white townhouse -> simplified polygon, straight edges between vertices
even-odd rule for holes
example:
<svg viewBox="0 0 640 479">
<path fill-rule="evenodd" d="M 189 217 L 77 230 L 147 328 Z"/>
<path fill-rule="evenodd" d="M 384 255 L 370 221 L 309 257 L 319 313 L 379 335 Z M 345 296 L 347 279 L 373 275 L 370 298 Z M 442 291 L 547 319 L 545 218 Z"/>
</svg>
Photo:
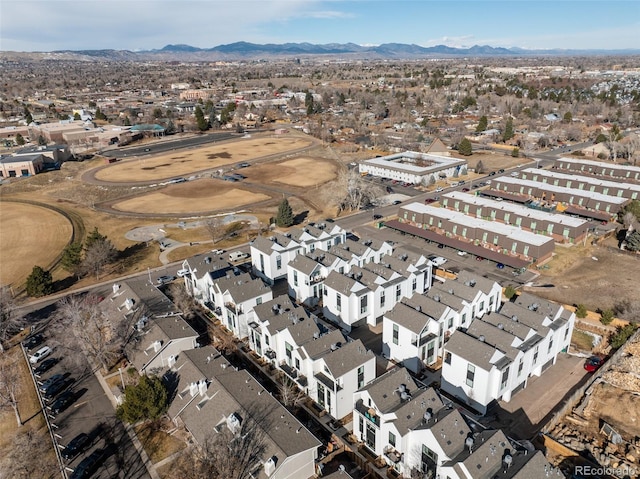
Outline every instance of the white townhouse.
<svg viewBox="0 0 640 479">
<path fill-rule="evenodd" d="M 445 343 L 458 327 L 468 327 L 475 318 L 498 309 L 501 295 L 501 287 L 497 282 L 486 279 L 472 272 L 462 271 L 456 279 L 447 281 L 443 284 L 435 284 L 425 295 L 415 295 L 404 299 L 383 317 L 383 354 L 390 359 L 400 362 L 408 369 L 418 374 L 425 366 L 433 366 L 442 355 Z"/>
<path fill-rule="evenodd" d="M 362 267 L 369 263 L 380 263 L 385 256 L 393 253 L 393 244 L 373 238 L 364 237 L 357 241 L 351 239 L 347 239 L 343 242 L 333 247 L 330 251 L 340 257 L 347 258 L 350 265 L 354 265 Z"/>
<path fill-rule="evenodd" d="M 249 328 L 248 323 L 253 316 L 252 312 L 254 307 L 272 299 L 273 295 L 271 288 L 265 285 L 261 279 L 253 279 L 249 273 L 245 273 L 237 275 L 229 275 L 215 280 L 212 286 L 214 312 L 221 320 L 224 325 L 239 339 L 243 339 L 249 335 Z"/>
<path fill-rule="evenodd" d="M 563 477 L 562 472 L 549 464 L 542 451 L 530 452 L 517 443 L 513 442 L 507 438 L 502 430 L 484 430 L 468 438 L 462 451 L 439 468 L 440 477 L 451 479 L 468 479 L 487 478 L 510 479 L 547 479 L 551 477 Z"/>
<path fill-rule="evenodd" d="M 309 224 L 303 228 L 295 229 L 283 234 L 277 233 L 269 237 L 258 236 L 250 245 L 252 267 L 255 274 L 259 276 L 269 283 L 287 276 L 287 264 L 299 254 L 312 253 L 317 250 L 327 251 L 333 246 L 346 241 L 346 231 L 334 224 L 318 223 L 320 224 Z"/>
<path fill-rule="evenodd" d="M 528 378 L 533 375 L 538 376 L 555 363 L 558 354 L 568 350 L 576 314 L 559 305 L 525 293 L 514 302 L 505 303 L 498 312 L 486 315 L 481 319 L 476 319 L 465 331 L 457 330 L 446 344 L 443 361 L 441 389 L 459 398 L 484 415 L 492 401 L 501 400 L 508 402 L 515 393 L 526 387 Z"/>
<path fill-rule="evenodd" d="M 350 267 L 346 260 L 330 252 L 320 251 L 297 256 L 287 264 L 287 278 L 289 290 L 289 295 L 294 298 L 297 302 L 302 303 L 310 307 L 315 307 L 322 298 L 323 290 L 323 281 L 331 271 L 337 271 L 343 274 L 346 269 Z"/>
<path fill-rule="evenodd" d="M 213 309 L 213 304 L 214 300 L 212 287 L 215 280 L 225 276 L 232 271 L 233 268 L 223 256 L 215 253 L 204 253 L 184 260 L 181 267 L 188 272 L 184 277 L 185 286 L 188 294 L 201 304 Z"/>
</svg>

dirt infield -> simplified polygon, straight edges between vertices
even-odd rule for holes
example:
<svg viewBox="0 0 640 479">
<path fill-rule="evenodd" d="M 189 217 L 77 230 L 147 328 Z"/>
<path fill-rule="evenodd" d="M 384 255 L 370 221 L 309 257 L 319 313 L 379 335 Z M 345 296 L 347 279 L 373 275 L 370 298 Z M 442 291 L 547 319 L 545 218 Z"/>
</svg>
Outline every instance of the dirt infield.
<svg viewBox="0 0 640 479">
<path fill-rule="evenodd" d="M 258 138 L 244 139 L 191 150 L 185 150 L 146 158 L 146 157 L 118 162 L 96 172 L 95 178 L 101 181 L 119 183 L 134 182 L 157 181 L 174 177 L 189 175 L 197 172 L 221 168 L 227 165 L 304 148 L 312 144 L 310 139 L 285 137 L 273 138 Z"/>
<path fill-rule="evenodd" d="M 172 185 L 155 192 L 138 196 L 113 204 L 113 208 L 118 211 L 151 214 L 191 214 L 206 213 L 216 210 L 223 210 L 236 208 L 262 201 L 268 200 L 272 197 L 264 194 L 252 192 L 242 188 L 235 183 L 231 183 L 215 179 L 205 179 Z"/>
<path fill-rule="evenodd" d="M 38 265 L 47 268 L 55 259 L 70 240 L 72 233 L 72 225 L 65 217 L 47 208 L 31 205 L 9 202 L 1 202 L 0 210 L 0 285 L 17 285 L 23 282 L 31 271 L 34 265 Z"/>
</svg>

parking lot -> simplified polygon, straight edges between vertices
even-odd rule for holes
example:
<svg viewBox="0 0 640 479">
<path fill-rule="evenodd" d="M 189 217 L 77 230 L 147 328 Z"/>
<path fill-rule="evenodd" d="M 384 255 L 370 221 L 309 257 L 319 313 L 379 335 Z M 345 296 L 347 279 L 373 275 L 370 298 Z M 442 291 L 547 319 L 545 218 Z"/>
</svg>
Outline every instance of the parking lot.
<svg viewBox="0 0 640 479">
<path fill-rule="evenodd" d="M 111 401 L 82 353 L 65 347 L 52 331 L 44 330 L 29 342 L 29 338 L 23 344 L 27 357 L 32 358 L 36 352 L 47 348 L 51 351 L 40 360 L 30 359 L 32 375 L 44 413 L 55 440 L 56 453 L 67 477 L 74 477 L 74 472 L 81 464 L 89 466 L 85 475 L 79 475 L 79 470 L 76 477 L 109 478 L 119 477 L 140 479 L 149 477 L 146 468 L 123 425 L 115 416 L 115 411 Z M 75 452 L 66 450 L 69 443 L 80 434 L 86 434 L 87 438 Z M 92 460 L 86 459 L 93 454 Z"/>
</svg>

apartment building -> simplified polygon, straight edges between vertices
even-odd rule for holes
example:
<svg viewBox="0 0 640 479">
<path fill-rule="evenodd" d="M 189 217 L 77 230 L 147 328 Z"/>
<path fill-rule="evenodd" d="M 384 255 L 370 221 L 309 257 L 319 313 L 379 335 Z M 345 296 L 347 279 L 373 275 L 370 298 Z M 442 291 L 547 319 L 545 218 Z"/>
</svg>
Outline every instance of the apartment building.
<svg viewBox="0 0 640 479">
<path fill-rule="evenodd" d="M 578 172 L 585 175 L 591 175 L 602 178 L 607 178 L 612 180 L 627 181 L 640 181 L 640 167 L 636 166 L 618 164 L 610 162 L 601 162 L 595 161 L 562 157 L 555 161 L 554 168 L 558 170 L 564 170 L 568 172 Z"/>
<path fill-rule="evenodd" d="M 431 180 L 435 181 L 453 176 L 468 166 L 466 161 L 451 157 L 408 151 L 371 159 L 362 162 L 358 165 L 360 174 L 368 174 L 373 176 L 389 178 L 393 180 L 419 185 L 424 184 L 429 184 Z"/>
</svg>

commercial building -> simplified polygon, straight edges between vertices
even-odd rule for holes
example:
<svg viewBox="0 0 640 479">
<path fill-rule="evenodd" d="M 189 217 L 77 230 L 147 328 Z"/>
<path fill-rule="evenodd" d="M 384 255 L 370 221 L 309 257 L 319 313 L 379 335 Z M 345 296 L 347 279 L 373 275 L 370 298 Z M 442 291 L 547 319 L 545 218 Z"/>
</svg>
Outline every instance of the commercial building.
<svg viewBox="0 0 640 479">
<path fill-rule="evenodd" d="M 459 159 L 443 156 L 407 151 L 405 152 L 376 158 L 364 161 L 359 164 L 359 170 L 360 174 L 366 174 L 418 185 L 427 185 L 446 178 L 455 176 L 467 168 L 467 162 Z"/>
</svg>

